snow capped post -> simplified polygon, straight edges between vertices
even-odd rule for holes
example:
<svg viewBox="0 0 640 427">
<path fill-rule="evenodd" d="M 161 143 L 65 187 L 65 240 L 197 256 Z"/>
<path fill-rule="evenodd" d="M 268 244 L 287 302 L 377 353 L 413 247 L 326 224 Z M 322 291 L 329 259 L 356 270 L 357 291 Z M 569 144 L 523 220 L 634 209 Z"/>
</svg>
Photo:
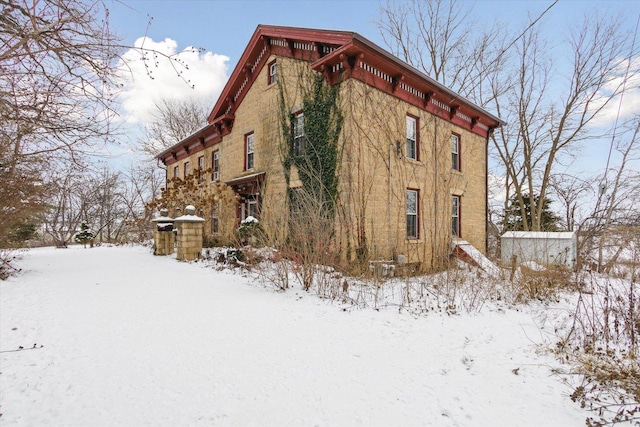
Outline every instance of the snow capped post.
<svg viewBox="0 0 640 427">
<path fill-rule="evenodd" d="M 179 217 L 175 219 L 177 230 L 177 259 L 189 261 L 201 257 L 202 245 L 203 227 L 205 220 L 195 215 L 196 210 L 194 206 L 188 205 L 185 209 L 185 215 Z"/>
<path fill-rule="evenodd" d="M 173 227 L 174 219 L 168 216 L 168 209 L 164 208 L 160 210 L 160 216 L 152 220 L 152 222 L 157 224 L 154 230 L 154 255 L 168 255 L 173 253 L 174 247 L 174 238 Z"/>
</svg>

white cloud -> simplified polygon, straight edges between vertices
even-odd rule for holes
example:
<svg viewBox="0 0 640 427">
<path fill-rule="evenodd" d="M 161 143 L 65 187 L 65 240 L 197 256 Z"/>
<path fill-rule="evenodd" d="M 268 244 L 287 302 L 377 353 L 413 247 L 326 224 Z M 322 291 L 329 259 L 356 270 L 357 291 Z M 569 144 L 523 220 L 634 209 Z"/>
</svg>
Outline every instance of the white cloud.
<svg viewBox="0 0 640 427">
<path fill-rule="evenodd" d="M 190 46 L 179 52 L 177 42 L 169 38 L 157 42 L 147 36 L 137 39 L 133 47 L 126 52 L 120 65 L 121 70 L 119 77 L 122 88 L 120 95 L 123 118 L 127 123 L 144 124 L 150 120 L 155 108 L 153 103 L 165 98 L 173 98 L 179 100 L 191 98 L 198 100 L 210 100 L 212 109 L 228 78 L 227 69 L 228 56 L 208 52 L 204 53 Z"/>
<path fill-rule="evenodd" d="M 607 83 L 601 92 L 601 99 L 605 99 L 612 93 L 617 90 L 621 90 L 628 67 L 628 74 L 624 94 L 614 97 L 592 123 L 593 126 L 601 127 L 613 126 L 619 111 L 619 123 L 630 117 L 640 111 L 640 73 L 636 70 L 640 70 L 640 57 L 636 57 L 629 65 L 629 59 L 620 62 L 616 70 L 618 77 Z"/>
</svg>

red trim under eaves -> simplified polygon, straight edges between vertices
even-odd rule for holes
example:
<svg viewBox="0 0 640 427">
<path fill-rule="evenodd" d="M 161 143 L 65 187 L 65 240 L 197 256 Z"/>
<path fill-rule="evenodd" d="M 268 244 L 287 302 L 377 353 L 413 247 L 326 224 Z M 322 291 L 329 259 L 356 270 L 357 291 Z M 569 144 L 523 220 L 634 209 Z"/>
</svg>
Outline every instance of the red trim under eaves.
<svg viewBox="0 0 640 427">
<path fill-rule="evenodd" d="M 357 79 L 470 131 L 487 138 L 493 129 L 504 125 L 503 121 L 457 94 L 358 34 L 353 32 L 302 28 L 259 25 L 253 34 L 216 103 L 208 117 L 209 125 L 157 156 L 167 165 L 186 157 L 192 149 L 200 150 L 193 145 L 199 138 L 205 137 L 205 148 L 221 141 L 222 137 L 230 132 L 233 126 L 235 109 L 239 105 L 272 54 L 309 61 L 314 70 L 323 73 L 331 85 L 348 78 Z"/>
</svg>

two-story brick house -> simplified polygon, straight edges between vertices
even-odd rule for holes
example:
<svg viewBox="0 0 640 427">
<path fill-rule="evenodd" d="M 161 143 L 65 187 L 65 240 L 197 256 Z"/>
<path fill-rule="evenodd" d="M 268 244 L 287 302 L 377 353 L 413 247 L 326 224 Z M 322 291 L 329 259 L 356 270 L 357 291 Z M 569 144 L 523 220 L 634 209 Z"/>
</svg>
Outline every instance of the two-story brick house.
<svg viewBox="0 0 640 427">
<path fill-rule="evenodd" d="M 419 264 L 426 271 L 449 257 L 451 239 L 463 238 L 482 251 L 486 250 L 487 186 L 487 146 L 490 132 L 501 124 L 500 119 L 468 101 L 354 32 L 268 26 L 260 25 L 256 30 L 202 129 L 159 154 L 158 158 L 167 166 L 167 178 L 183 177 L 197 169 L 210 170 L 201 185 L 223 187 L 235 193 L 233 209 L 223 210 L 216 204 L 207 214 L 206 234 L 232 235 L 239 221 L 250 215 L 258 217 L 266 231 L 286 233 L 281 216 L 286 213 L 287 191 L 301 184 L 295 173 L 286 179 L 282 156 L 283 131 L 281 121 L 283 108 L 292 117 L 295 151 L 299 151 L 305 135 L 305 113 L 302 108 L 301 75 L 321 75 L 330 86 L 339 85 L 339 101 L 343 119 L 340 134 L 341 153 L 337 167 L 338 182 L 335 238 L 348 260 L 356 255 L 346 248 L 366 247 L 366 252 L 371 259 L 405 259 Z"/>
</svg>

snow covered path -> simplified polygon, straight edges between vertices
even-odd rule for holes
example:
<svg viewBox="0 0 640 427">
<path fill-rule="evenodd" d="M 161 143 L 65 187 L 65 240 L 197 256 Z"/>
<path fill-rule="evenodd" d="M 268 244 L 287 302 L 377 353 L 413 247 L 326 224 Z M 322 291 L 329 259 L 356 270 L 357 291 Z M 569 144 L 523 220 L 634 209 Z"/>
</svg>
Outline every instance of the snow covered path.
<svg viewBox="0 0 640 427">
<path fill-rule="evenodd" d="M 379 312 L 367 310 L 342 311 L 336 306 L 295 289 L 283 294 L 258 286 L 247 286 L 249 279 L 164 257 L 155 257 L 141 247 L 84 249 L 75 247 L 63 251 L 47 248 L 31 250 L 20 263 L 24 273 L 0 284 L 0 425 L 53 426 L 311 426 L 583 426 L 586 414 L 566 396 L 571 391 L 550 374 L 551 358 L 537 355 L 532 341 L 540 340 L 540 332 L 528 314 L 513 311 L 477 315 L 414 317 L 390 309 Z M 44 348 L 11 352 L 21 346 L 29 348 L 36 344 Z"/>
</svg>

